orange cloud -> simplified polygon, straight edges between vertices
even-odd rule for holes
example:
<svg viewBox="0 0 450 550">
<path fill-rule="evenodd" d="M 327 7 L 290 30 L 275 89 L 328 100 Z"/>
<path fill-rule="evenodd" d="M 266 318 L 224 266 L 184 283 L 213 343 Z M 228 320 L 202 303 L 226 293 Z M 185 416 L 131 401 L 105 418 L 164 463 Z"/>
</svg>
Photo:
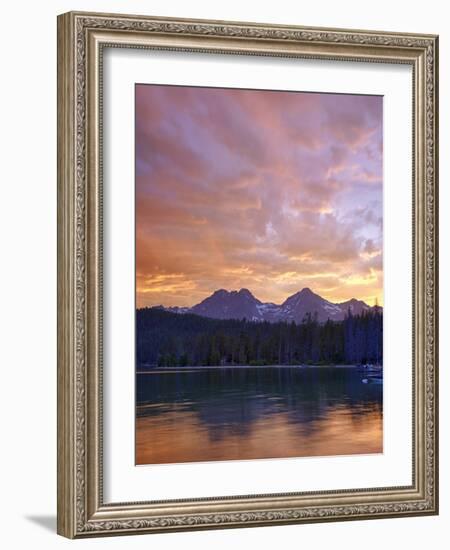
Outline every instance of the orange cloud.
<svg viewBox="0 0 450 550">
<path fill-rule="evenodd" d="M 307 285 L 334 302 L 354 297 L 382 304 L 382 101 L 381 97 L 143 85 L 136 86 L 136 263 L 137 305 L 194 305 L 219 288 L 249 288 L 260 300 L 278 302 Z"/>
</svg>

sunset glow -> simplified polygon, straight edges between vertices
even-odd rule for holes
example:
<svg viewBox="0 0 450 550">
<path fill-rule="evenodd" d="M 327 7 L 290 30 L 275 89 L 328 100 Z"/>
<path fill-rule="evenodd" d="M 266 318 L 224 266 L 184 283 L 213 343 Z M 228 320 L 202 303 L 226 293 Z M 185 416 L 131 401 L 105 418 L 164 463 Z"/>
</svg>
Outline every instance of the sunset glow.
<svg viewBox="0 0 450 550">
<path fill-rule="evenodd" d="M 261 301 L 279 303 L 306 286 L 333 303 L 353 298 L 383 305 L 382 238 L 382 97 L 312 93 L 284 92 L 150 85 L 136 85 L 136 277 L 137 307 L 160 305 L 193 306 L 220 288 L 229 290 L 247 288 Z"/>
</svg>

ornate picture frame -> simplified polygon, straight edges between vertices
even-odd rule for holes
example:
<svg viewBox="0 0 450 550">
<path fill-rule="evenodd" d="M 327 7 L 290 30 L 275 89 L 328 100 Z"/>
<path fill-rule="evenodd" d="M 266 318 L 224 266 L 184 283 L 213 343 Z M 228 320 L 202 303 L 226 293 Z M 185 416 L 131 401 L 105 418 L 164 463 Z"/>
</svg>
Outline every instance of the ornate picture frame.
<svg viewBox="0 0 450 550">
<path fill-rule="evenodd" d="M 426 35 L 228 22 L 69 12 L 58 17 L 58 533 L 69 538 L 158 532 L 425 515 L 438 514 L 438 111 L 438 36 Z M 106 48 L 137 48 L 146 50 L 191 51 L 204 54 L 217 53 L 410 65 L 413 77 L 412 138 L 412 193 L 404 199 L 412 201 L 413 298 L 412 357 L 412 483 L 407 486 L 296 492 L 239 496 L 154 500 L 150 493 L 146 502 L 104 502 L 103 450 L 103 192 L 102 117 L 103 53 Z"/>
</svg>

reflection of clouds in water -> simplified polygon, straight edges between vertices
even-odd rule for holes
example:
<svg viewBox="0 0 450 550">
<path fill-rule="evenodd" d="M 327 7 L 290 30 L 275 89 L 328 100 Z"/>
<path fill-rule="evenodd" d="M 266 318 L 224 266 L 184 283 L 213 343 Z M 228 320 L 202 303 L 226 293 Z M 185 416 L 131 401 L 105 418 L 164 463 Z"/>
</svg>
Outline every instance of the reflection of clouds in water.
<svg viewBox="0 0 450 550">
<path fill-rule="evenodd" d="M 322 419 L 316 422 L 313 430 L 307 431 L 303 430 L 289 421 L 286 415 L 281 413 L 255 421 L 243 434 L 233 425 L 223 432 L 221 437 L 216 437 L 198 418 L 194 413 L 178 414 L 174 412 L 159 418 L 141 417 L 137 420 L 137 463 L 142 464 L 244 459 L 296 457 L 378 453 L 382 452 L 382 416 L 380 411 L 374 411 L 356 420 L 348 411 L 342 409 L 332 410 Z"/>
<path fill-rule="evenodd" d="M 192 461 L 366 453 L 382 452 L 382 386 L 369 386 L 361 383 L 361 375 L 354 369 L 329 368 L 321 369 L 246 369 L 202 370 L 195 373 L 144 375 L 138 378 L 137 437 L 137 460 L 138 464 Z"/>
</svg>

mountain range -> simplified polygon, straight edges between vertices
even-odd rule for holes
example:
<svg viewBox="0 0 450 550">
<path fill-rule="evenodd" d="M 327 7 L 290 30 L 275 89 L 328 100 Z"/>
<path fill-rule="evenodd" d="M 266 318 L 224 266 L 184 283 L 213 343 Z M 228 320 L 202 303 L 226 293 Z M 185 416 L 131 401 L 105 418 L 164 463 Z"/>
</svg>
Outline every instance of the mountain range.
<svg viewBox="0 0 450 550">
<path fill-rule="evenodd" d="M 304 318 L 308 313 L 313 316 L 317 313 L 317 319 L 321 324 L 329 319 L 335 321 L 343 320 L 347 316 L 349 311 L 354 315 L 359 315 L 363 312 L 379 308 L 379 306 L 370 306 L 361 300 L 353 299 L 339 303 L 333 303 L 323 298 L 307 287 L 289 297 L 280 305 L 269 302 L 265 303 L 260 301 L 247 289 L 244 288 L 238 291 L 229 291 L 222 289 L 218 290 L 198 304 L 190 308 L 186 307 L 170 307 L 156 306 L 178 314 L 191 313 L 206 317 L 217 319 L 246 319 L 250 321 L 291 322 L 301 323 Z"/>
</svg>

